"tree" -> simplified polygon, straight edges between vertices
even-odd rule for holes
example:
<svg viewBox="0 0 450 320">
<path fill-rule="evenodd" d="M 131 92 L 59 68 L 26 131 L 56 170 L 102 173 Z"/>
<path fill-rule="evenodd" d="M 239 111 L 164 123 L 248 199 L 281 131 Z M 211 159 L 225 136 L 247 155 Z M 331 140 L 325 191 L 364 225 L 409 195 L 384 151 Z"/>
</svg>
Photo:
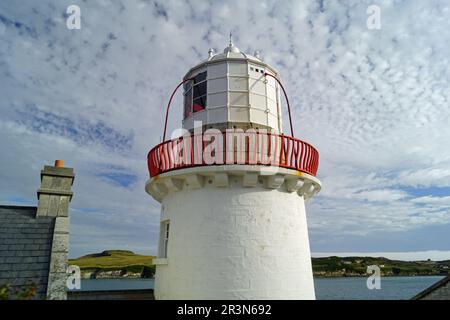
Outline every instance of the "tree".
<svg viewBox="0 0 450 320">
<path fill-rule="evenodd" d="M 394 267 L 393 266 L 392 271 L 394 275 L 399 275 L 401 273 L 401 269 L 399 268 Z"/>
</svg>

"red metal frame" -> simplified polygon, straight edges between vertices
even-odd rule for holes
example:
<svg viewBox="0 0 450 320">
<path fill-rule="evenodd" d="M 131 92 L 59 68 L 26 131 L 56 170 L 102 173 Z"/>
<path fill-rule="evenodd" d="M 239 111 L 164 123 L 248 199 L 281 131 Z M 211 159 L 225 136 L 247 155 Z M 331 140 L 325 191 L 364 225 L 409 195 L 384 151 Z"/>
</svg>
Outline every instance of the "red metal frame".
<svg viewBox="0 0 450 320">
<path fill-rule="evenodd" d="M 187 78 L 180 82 L 174 90 L 169 100 L 166 110 L 165 121 L 163 135 L 162 142 L 163 140 L 164 143 L 166 134 L 168 118 L 169 111 L 173 98 L 179 87 L 183 85 L 183 84 L 188 81 L 193 80 L 195 79 L 191 77 L 192 78 Z M 284 87 L 279 79 L 273 75 L 268 73 L 264 73 L 264 76 L 269 76 L 275 79 L 282 89 L 283 92 L 287 103 L 288 112 L 290 125 L 291 136 L 294 137 L 294 133 L 291 114 L 291 110 L 289 100 L 286 92 Z"/>
<path fill-rule="evenodd" d="M 284 87 L 279 79 L 273 75 L 266 72 L 265 74 L 264 72 L 264 76 L 269 76 L 275 79 L 278 83 L 282 89 L 283 92 L 287 103 L 289 119 L 291 132 L 291 136 L 293 137 L 295 136 L 294 133 L 292 121 L 290 104 L 289 101 L 287 94 L 284 88 Z"/>
<path fill-rule="evenodd" d="M 291 137 L 281 134 L 273 134 L 265 132 L 255 132 L 250 134 L 256 134 L 254 148 L 253 152 L 249 149 L 250 145 L 250 141 L 247 133 L 237 133 L 246 135 L 244 139 L 245 149 L 245 155 L 237 151 L 234 145 L 231 156 L 227 147 L 227 132 L 222 133 L 222 139 L 223 144 L 222 148 L 224 163 L 210 164 L 206 164 L 203 158 L 203 152 L 206 146 L 203 137 L 206 133 L 199 135 L 192 134 L 188 136 L 184 136 L 173 140 L 165 141 L 169 110 L 174 96 L 179 87 L 193 78 L 184 79 L 174 90 L 169 100 L 166 111 L 163 138 L 162 142 L 150 150 L 147 159 L 149 172 L 151 177 L 174 170 L 200 166 L 231 164 L 248 164 L 253 165 L 276 166 L 300 171 L 315 176 L 317 172 L 319 161 L 319 155 L 316 149 L 309 144 L 294 137 L 294 133 L 291 115 L 290 104 L 285 90 L 279 79 L 269 73 L 265 73 L 265 76 L 273 77 L 278 83 L 282 89 L 287 103 L 291 133 Z M 261 145 L 267 140 L 267 151 L 264 155 L 259 153 L 260 149 L 258 149 L 261 140 Z M 262 157 L 271 159 L 270 163 L 261 162 Z M 185 150 L 189 150 L 189 159 L 185 153 Z M 227 161 L 231 158 L 233 161 Z"/>
<path fill-rule="evenodd" d="M 183 136 L 176 139 L 162 142 L 150 150 L 147 159 L 149 172 L 151 177 L 174 170 L 200 166 L 238 164 L 274 166 L 297 170 L 315 176 L 317 172 L 319 161 L 319 155 L 316 149 L 311 145 L 299 139 L 281 134 L 276 134 L 256 131 L 249 133 L 238 133 L 234 132 L 233 135 L 244 134 L 243 141 L 246 146 L 245 151 L 237 151 L 234 143 L 231 157 L 230 158 L 227 142 L 227 132 L 223 132 L 221 141 L 223 145 L 219 148 L 223 153 L 223 163 L 206 164 L 203 158 L 203 152 L 207 146 L 203 138 L 208 132 L 199 135 L 191 134 L 187 136 Z M 265 142 L 267 143 L 267 153 L 261 154 L 261 150 L 257 147 Z M 250 151 L 250 136 L 255 140 L 254 149 Z M 268 164 L 262 161 L 263 156 L 272 159 Z"/>
<path fill-rule="evenodd" d="M 194 78 L 186 78 L 181 82 L 179 83 L 172 93 L 172 94 L 169 100 L 166 110 L 165 120 L 163 136 L 162 141 L 164 142 L 165 140 L 167 125 L 169 110 L 174 96 L 179 87 L 185 83 L 186 82 L 192 80 L 194 80 Z"/>
</svg>

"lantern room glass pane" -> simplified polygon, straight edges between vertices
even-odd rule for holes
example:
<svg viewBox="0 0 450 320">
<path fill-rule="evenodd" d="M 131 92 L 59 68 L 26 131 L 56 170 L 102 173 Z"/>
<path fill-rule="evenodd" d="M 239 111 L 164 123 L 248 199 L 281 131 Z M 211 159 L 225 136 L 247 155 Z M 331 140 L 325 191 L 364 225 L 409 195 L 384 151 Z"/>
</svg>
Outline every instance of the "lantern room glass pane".
<svg viewBox="0 0 450 320">
<path fill-rule="evenodd" d="M 206 71 L 201 73 L 200 73 L 195 76 L 194 79 L 194 83 L 198 83 L 206 80 L 207 73 Z"/>
<path fill-rule="evenodd" d="M 185 118 L 189 117 L 192 113 L 192 89 L 190 89 L 185 93 L 184 98 L 184 118 Z"/>
<path fill-rule="evenodd" d="M 193 99 L 195 99 L 204 95 L 206 95 L 207 89 L 206 81 L 203 82 L 198 84 L 195 84 L 193 88 L 194 90 Z"/>
<path fill-rule="evenodd" d="M 203 96 L 193 100 L 193 111 L 194 113 L 202 110 L 206 108 L 206 106 L 207 96 L 205 95 Z"/>
<path fill-rule="evenodd" d="M 207 94 L 207 83 L 206 81 L 207 73 L 206 71 L 196 75 L 194 78 L 193 90 L 192 111 L 194 113 L 202 110 L 206 108 Z"/>
<path fill-rule="evenodd" d="M 202 110 L 206 108 L 207 94 L 207 82 L 206 80 L 207 76 L 207 72 L 205 71 L 198 74 L 193 77 L 193 81 L 189 81 L 185 83 L 184 87 L 185 91 L 184 98 L 184 117 L 185 119 L 189 117 L 194 113 Z"/>
</svg>

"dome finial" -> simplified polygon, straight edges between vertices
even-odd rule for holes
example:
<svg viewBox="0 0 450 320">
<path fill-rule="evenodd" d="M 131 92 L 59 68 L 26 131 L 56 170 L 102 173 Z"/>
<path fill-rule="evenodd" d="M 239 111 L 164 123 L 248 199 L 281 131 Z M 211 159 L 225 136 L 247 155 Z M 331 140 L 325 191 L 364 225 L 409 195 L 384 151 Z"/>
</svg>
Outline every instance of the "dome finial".
<svg viewBox="0 0 450 320">
<path fill-rule="evenodd" d="M 233 35 L 231 31 L 230 30 L 229 39 L 229 46 L 225 48 L 223 52 L 226 53 L 232 52 L 235 53 L 239 53 L 240 51 L 239 49 L 235 47 L 233 43 L 233 39 L 232 37 Z"/>
</svg>

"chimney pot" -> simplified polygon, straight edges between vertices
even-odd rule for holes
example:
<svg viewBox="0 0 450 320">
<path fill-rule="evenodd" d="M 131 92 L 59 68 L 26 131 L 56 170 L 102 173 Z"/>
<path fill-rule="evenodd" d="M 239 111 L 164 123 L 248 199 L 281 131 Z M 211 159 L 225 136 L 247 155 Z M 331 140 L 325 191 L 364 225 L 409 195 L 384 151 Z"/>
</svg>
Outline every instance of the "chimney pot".
<svg viewBox="0 0 450 320">
<path fill-rule="evenodd" d="M 64 166 L 64 160 L 55 160 L 55 162 L 54 166 L 59 168 L 63 168 Z"/>
</svg>

